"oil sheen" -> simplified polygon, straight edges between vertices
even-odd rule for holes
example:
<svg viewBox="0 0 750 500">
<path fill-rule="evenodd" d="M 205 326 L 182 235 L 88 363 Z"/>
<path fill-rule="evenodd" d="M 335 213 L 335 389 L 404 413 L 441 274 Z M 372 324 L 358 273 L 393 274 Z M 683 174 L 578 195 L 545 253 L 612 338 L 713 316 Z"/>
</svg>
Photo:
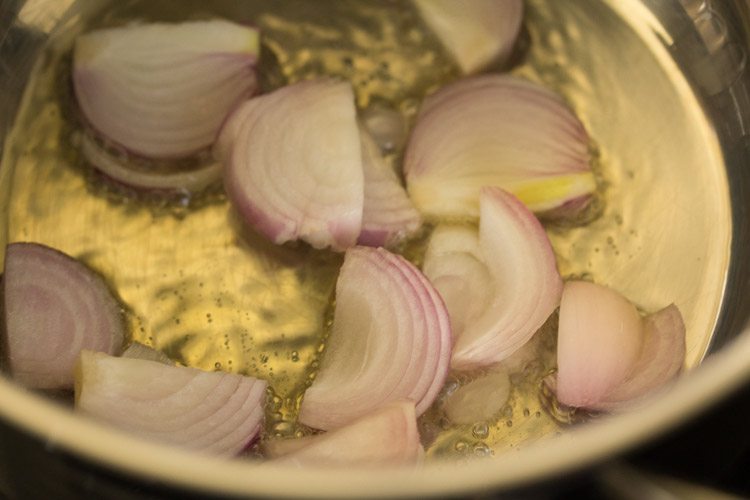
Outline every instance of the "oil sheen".
<svg viewBox="0 0 750 500">
<path fill-rule="evenodd" d="M 458 76 L 459 71 L 407 2 L 356 0 L 248 2 L 153 1 L 114 2 L 105 10 L 80 14 L 81 20 L 57 34 L 34 73 L 3 158 L 0 192 L 9 193 L 5 240 L 42 242 L 78 258 L 105 276 L 122 301 L 133 339 L 151 345 L 183 364 L 207 370 L 222 370 L 260 377 L 271 382 L 265 431 L 270 437 L 308 433 L 295 422 L 301 396 L 314 375 L 332 317 L 332 299 L 341 256 L 299 244 L 273 246 L 243 226 L 219 188 L 199 196 L 180 196 L 167 199 L 127 192 L 106 183 L 85 164 L 76 148 L 79 133 L 70 92 L 70 42 L 76 32 L 139 20 L 176 21 L 220 16 L 259 26 L 263 32 L 262 83 L 265 90 L 320 75 L 334 75 L 353 82 L 359 109 L 383 105 L 399 110 L 411 123 L 423 97 Z M 719 308 L 730 233 L 727 187 L 717 143 L 692 93 L 674 67 L 653 52 L 607 2 L 566 2 L 535 0 L 527 2 L 525 27 L 510 71 L 553 88 L 567 100 L 591 134 L 599 186 L 596 205 L 587 221 L 547 226 L 563 277 L 586 277 L 619 290 L 647 312 L 674 302 L 680 307 L 688 328 L 688 368 L 703 358 Z M 553 418 L 540 394 L 540 380 L 554 368 L 556 318 L 552 317 L 523 352 L 507 366 L 513 383 L 508 404 L 493 420 L 458 427 L 446 421 L 437 402 L 419 421 L 429 457 L 491 455 L 561 432 L 560 418 Z M 401 250 L 418 264 L 425 240 L 424 235 Z M 441 397 L 472 377 L 452 374 Z M 398 166 L 399 152 L 389 159 Z"/>
</svg>

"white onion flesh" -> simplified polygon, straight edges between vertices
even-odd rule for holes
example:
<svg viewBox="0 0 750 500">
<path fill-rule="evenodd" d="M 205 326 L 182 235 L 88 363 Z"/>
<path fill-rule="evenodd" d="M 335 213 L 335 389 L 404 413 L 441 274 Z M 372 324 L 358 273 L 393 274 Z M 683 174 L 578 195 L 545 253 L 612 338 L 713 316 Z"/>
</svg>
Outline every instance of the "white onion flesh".
<svg viewBox="0 0 750 500">
<path fill-rule="evenodd" d="M 396 110 L 388 108 L 379 105 L 375 105 L 362 112 L 362 122 L 365 128 L 383 153 L 391 153 L 401 148 L 406 140 L 407 134 L 407 124 L 403 115 Z"/>
<path fill-rule="evenodd" d="M 642 351 L 629 376 L 613 390 L 607 394 L 603 401 L 591 406 L 591 408 L 611 411 L 631 406 L 639 402 L 645 396 L 662 387 L 680 372 L 684 364 L 686 347 L 685 342 L 685 326 L 678 308 L 674 304 L 644 318 L 644 343 Z"/>
<path fill-rule="evenodd" d="M 454 225 L 440 225 L 432 232 L 426 252 L 423 265 L 423 273 L 433 284 L 443 299 L 448 311 L 454 338 L 459 337 L 468 324 L 477 320 L 487 308 L 493 294 L 494 283 L 487 265 L 483 262 L 477 229 L 473 227 Z"/>
<path fill-rule="evenodd" d="M 101 277 L 76 260 L 54 249 L 36 243 L 13 243 L 7 246 L 3 279 L 4 308 L 9 366 L 13 379 L 27 387 L 45 389 L 69 389 L 73 387 L 75 364 L 82 349 L 114 353 L 120 350 L 124 335 L 124 321 L 119 303 Z"/>
<path fill-rule="evenodd" d="M 402 401 L 389 404 L 344 426 L 326 433 L 302 438 L 299 449 L 289 450 L 276 462 L 300 466 L 337 466 L 361 464 L 387 466 L 416 464 L 423 454 L 417 424 L 414 404 L 410 401 Z"/>
<path fill-rule="evenodd" d="M 148 190 L 160 190 L 196 193 L 204 190 L 221 179 L 222 167 L 220 163 L 210 160 L 204 165 L 186 170 L 176 171 L 167 173 L 156 170 L 149 170 L 132 165 L 125 156 L 117 156 L 109 152 L 88 135 L 84 134 L 81 140 L 81 151 L 85 159 L 93 166 L 108 177 L 118 182 L 131 187 Z"/>
<path fill-rule="evenodd" d="M 358 125 L 356 121 L 353 92 L 349 84 L 327 80 L 319 80 L 295 84 L 245 102 L 230 118 L 221 133 L 217 150 L 225 165 L 224 181 L 230 200 L 249 224 L 276 244 L 301 239 L 318 248 L 330 247 L 335 250 L 343 250 L 354 245 L 361 231 L 364 189 L 362 157 Z"/>
<path fill-rule="evenodd" d="M 100 133 L 110 140 L 137 154 L 152 158 L 174 158 L 185 157 L 211 145 L 227 115 L 239 102 L 256 92 L 258 87 L 255 66 L 259 52 L 259 34 L 256 29 L 221 20 L 170 23 L 136 24 L 91 32 L 78 37 L 74 48 L 73 81 L 79 105 L 87 121 Z"/>
<path fill-rule="evenodd" d="M 375 142 L 366 130 L 362 129 L 360 134 L 362 150 L 362 159 L 364 179 L 364 194 L 362 227 L 357 244 L 369 246 L 392 246 L 415 234 L 421 226 L 421 216 L 411 202 L 397 175 L 386 161 Z"/>
<path fill-rule="evenodd" d="M 565 284 L 560 307 L 557 356 L 558 368 L 556 387 L 557 399 L 565 405 L 575 407 L 591 407 L 603 400 L 632 372 L 643 346 L 643 326 L 637 310 L 628 300 L 614 290 L 592 283 L 580 281 L 572 281 Z"/>
<path fill-rule="evenodd" d="M 558 95 L 536 84 L 511 75 L 488 75 L 465 79 L 443 88 L 424 102 L 406 150 L 404 166 L 408 191 L 415 205 L 424 215 L 432 217 L 477 217 L 479 212 L 479 191 L 486 186 L 500 187 L 514 194 L 534 212 L 549 212 L 577 199 L 579 210 L 597 187 L 591 168 L 588 136 L 582 124 Z"/>
<path fill-rule="evenodd" d="M 530 211 L 516 198 L 498 188 L 484 188 L 481 194 L 481 213 L 477 249 L 465 227 L 459 235 L 456 230 L 438 234 L 430 243 L 425 264 L 426 273 L 443 295 L 449 311 L 462 315 L 451 319 L 461 329 L 454 332 L 455 342 L 450 366 L 457 370 L 469 370 L 501 362 L 523 346 L 543 324 L 559 304 L 562 284 L 551 245 L 542 226 Z M 456 236 L 457 243 L 448 243 L 451 236 Z M 457 252 L 452 250 L 461 248 L 471 251 Z"/>
<path fill-rule="evenodd" d="M 496 369 L 481 376 L 456 390 L 445 401 L 443 409 L 449 419 L 456 424 L 462 425 L 486 422 L 492 420 L 502 409 L 508 401 L 511 390 L 510 378 L 507 372 L 501 369 Z"/>
<path fill-rule="evenodd" d="M 419 270 L 403 258 L 380 248 L 356 247 L 347 251 L 336 289 L 336 305 L 332 329 L 315 381 L 305 393 L 300 409 L 299 421 L 313 428 L 328 430 L 335 429 L 372 412 L 390 402 L 405 399 L 414 401 L 418 416 L 432 404 L 443 384 L 448 370 L 451 342 L 451 335 L 448 315 L 440 296 Z"/>
<path fill-rule="evenodd" d="M 245 449 L 259 433 L 264 413 L 264 405 L 267 382 L 230 373 L 200 371 L 193 368 L 168 365 L 150 360 L 111 357 L 104 354 L 83 351 L 77 368 L 76 389 L 76 409 L 84 413 L 150 440 L 160 441 L 206 453 L 231 456 Z"/>
<path fill-rule="evenodd" d="M 511 52 L 521 27 L 523 16 L 523 0 L 414 0 L 424 21 L 433 30 L 447 50 L 451 53 L 464 73 L 473 73 L 482 69 L 492 63 L 500 63 L 507 59 Z"/>
<path fill-rule="evenodd" d="M 174 363 L 166 354 L 144 344 L 137 342 L 133 342 L 128 348 L 123 351 L 121 357 L 146 360 L 158 362 L 169 365 L 173 365 Z"/>
</svg>

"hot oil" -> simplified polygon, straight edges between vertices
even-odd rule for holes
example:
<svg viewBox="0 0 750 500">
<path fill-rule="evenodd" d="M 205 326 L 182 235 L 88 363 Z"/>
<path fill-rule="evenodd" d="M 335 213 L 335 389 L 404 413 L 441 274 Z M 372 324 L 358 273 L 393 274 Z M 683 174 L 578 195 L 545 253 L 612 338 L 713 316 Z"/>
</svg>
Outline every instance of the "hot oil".
<svg viewBox="0 0 750 500">
<path fill-rule="evenodd" d="M 244 227 L 222 194 L 166 200 L 111 189 L 85 167 L 75 147 L 77 131 L 69 113 L 68 47 L 47 52 L 33 79 L 0 170 L 4 189 L 10 189 L 7 241 L 39 241 L 79 258 L 103 274 L 126 306 L 133 339 L 154 346 L 185 365 L 257 376 L 271 381 L 266 425 L 269 435 L 289 436 L 307 431 L 294 423 L 303 389 L 311 382 L 331 319 L 333 293 L 341 256 L 302 245 L 273 246 Z M 528 1 L 523 51 L 514 72 L 555 89 L 570 103 L 593 136 L 600 187 L 597 216 L 586 224 L 548 225 L 562 275 L 584 277 L 615 287 L 648 312 L 676 301 L 688 325 L 688 367 L 697 363 L 703 355 L 719 308 L 729 229 L 725 180 L 714 140 L 697 105 L 675 75 L 605 3 Z M 354 84 L 360 110 L 372 105 L 390 105 L 411 121 L 423 96 L 458 76 L 455 67 L 406 2 L 342 1 L 210 2 L 120 2 L 96 17 L 92 27 L 119 25 L 134 19 L 175 21 L 221 16 L 258 25 L 264 32 L 262 79 L 265 90 L 319 75 L 344 77 Z M 506 365 L 513 382 L 509 402 L 494 421 L 453 427 L 435 406 L 419 422 L 430 456 L 482 456 L 509 450 L 561 431 L 540 397 L 542 380 L 554 366 L 555 320 L 553 316 L 522 355 Z M 418 263 L 426 237 L 406 246 L 405 254 Z M 452 375 L 444 394 L 472 377 Z"/>
</svg>

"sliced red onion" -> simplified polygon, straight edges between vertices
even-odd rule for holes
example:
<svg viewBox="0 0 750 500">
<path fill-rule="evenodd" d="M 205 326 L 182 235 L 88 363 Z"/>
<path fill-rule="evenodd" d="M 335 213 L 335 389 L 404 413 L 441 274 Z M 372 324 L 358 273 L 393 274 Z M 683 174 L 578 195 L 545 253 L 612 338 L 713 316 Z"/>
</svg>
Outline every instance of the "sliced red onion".
<svg viewBox="0 0 750 500">
<path fill-rule="evenodd" d="M 467 325 L 477 320 L 487 308 L 493 295 L 494 283 L 490 273 L 482 258 L 477 228 L 457 225 L 440 225 L 433 231 L 425 255 L 423 267 L 424 274 L 433 284 L 445 302 L 449 315 L 454 339 L 461 335 Z"/>
<path fill-rule="evenodd" d="M 261 449 L 264 457 L 272 459 L 288 455 L 301 449 L 315 440 L 315 434 L 301 437 L 272 439 L 265 441 L 261 444 Z"/>
<path fill-rule="evenodd" d="M 479 210 L 479 190 L 485 186 L 497 186 L 513 193 L 534 212 L 548 212 L 577 199 L 590 196 L 596 185 L 590 166 L 588 137 L 584 127 L 559 96 L 536 84 L 510 75 L 488 75 L 463 80 L 443 88 L 426 100 L 420 112 L 405 155 L 404 166 L 408 190 L 413 202 L 422 213 L 434 217 L 477 217 Z M 581 209 L 586 204 L 578 202 L 576 206 Z"/>
<path fill-rule="evenodd" d="M 81 151 L 85 159 L 97 169 L 110 178 L 121 183 L 135 188 L 153 190 L 184 191 L 193 193 L 202 191 L 218 181 L 221 177 L 222 167 L 220 163 L 210 160 L 205 164 L 195 168 L 183 170 L 166 172 L 136 167 L 125 157 L 115 155 L 109 152 L 88 135 L 84 134 L 81 140 Z"/>
<path fill-rule="evenodd" d="M 467 1 L 445 0 L 414 0 L 426 24 L 433 30 L 447 50 L 451 53 L 464 73 L 472 73 L 480 70 L 493 63 L 506 61 L 511 52 L 521 27 L 523 16 L 523 0 L 475 0 Z"/>
<path fill-rule="evenodd" d="M 415 464 L 423 455 L 417 424 L 414 403 L 409 400 L 391 403 L 344 426 L 326 433 L 302 438 L 301 447 L 285 454 L 276 462 L 305 466 L 327 466 L 360 464 L 377 465 L 400 465 Z"/>
<path fill-rule="evenodd" d="M 266 382 L 256 379 L 228 373 L 202 371 L 188 367 L 172 366 L 149 360 L 111 357 L 104 354 L 85 351 L 81 354 L 76 381 L 76 408 L 80 411 L 139 435 L 144 438 L 164 442 L 207 453 L 231 456 L 243 450 L 258 434 L 263 420 Z"/>
<path fill-rule="evenodd" d="M 174 364 L 171 359 L 162 352 L 138 342 L 134 342 L 122 353 L 121 357 L 146 360 L 158 362 L 170 365 Z"/>
<path fill-rule="evenodd" d="M 512 354 L 526 343 L 542 325 L 559 304 L 562 285 L 551 245 L 541 224 L 519 200 L 498 188 L 484 188 L 480 194 L 481 212 L 478 243 L 472 242 L 467 229 L 460 230 L 457 243 L 448 243 L 451 235 L 457 235 L 457 230 L 440 233 L 430 244 L 425 265 L 427 276 L 434 280 L 450 309 L 456 316 L 453 321 L 460 330 L 454 331 L 455 339 L 451 364 L 454 369 L 467 370 L 498 363 Z M 469 250 L 464 252 L 454 252 L 458 248 Z"/>
<path fill-rule="evenodd" d="M 448 371 L 451 337 L 448 315 L 439 295 L 423 275 L 408 261 L 381 248 L 356 247 L 347 251 L 336 289 L 336 306 L 333 327 L 315 381 L 305 394 L 301 405 L 299 421 L 314 428 L 328 430 L 338 428 L 395 400 L 406 399 L 414 401 L 418 416 L 432 404 L 443 384 Z"/>
<path fill-rule="evenodd" d="M 685 357 L 685 326 L 678 308 L 674 304 L 644 318 L 644 341 L 643 348 L 629 376 L 620 384 L 607 394 L 603 401 L 589 407 L 593 408 L 612 411 L 635 404 L 646 395 L 661 387 L 679 373 L 683 366 Z"/>
<path fill-rule="evenodd" d="M 338 251 L 354 245 L 361 230 L 364 191 L 361 147 L 355 112 L 353 92 L 349 84 L 326 80 L 299 83 L 247 101 L 230 118 L 221 134 L 217 149 L 225 164 L 225 186 L 230 199 L 249 224 L 277 244 L 298 239 L 303 239 L 318 249 L 329 246 Z"/>
<path fill-rule="evenodd" d="M 9 366 L 13 379 L 30 388 L 51 389 L 68 389 L 73 387 L 75 363 L 82 349 L 114 353 L 121 348 L 125 327 L 120 305 L 101 277 L 76 260 L 54 249 L 35 243 L 13 243 L 7 246 L 3 279 L 4 307 Z"/>
<path fill-rule="evenodd" d="M 73 80 L 78 103 L 87 121 L 105 137 L 133 152 L 151 158 L 168 158 L 185 157 L 211 145 L 227 115 L 240 101 L 255 93 L 258 87 L 255 66 L 259 51 L 259 34 L 256 29 L 221 20 L 172 23 L 134 24 L 87 33 L 77 39 L 74 51 Z"/>
<path fill-rule="evenodd" d="M 496 369 L 488 373 L 482 375 L 478 378 L 459 388 L 446 399 L 443 408 L 448 418 L 453 422 L 460 425 L 471 424 L 489 421 L 494 418 L 507 403 L 510 395 L 511 385 L 508 373 L 501 369 Z"/>
<path fill-rule="evenodd" d="M 362 128 L 360 136 L 362 149 L 362 159 L 364 178 L 364 196 L 362 228 L 358 241 L 359 245 L 374 246 L 391 246 L 397 244 L 418 231 L 421 226 L 421 216 L 411 202 L 397 175 L 385 160 L 377 145 L 367 131 Z"/>
<path fill-rule="evenodd" d="M 633 370 L 643 345 L 643 326 L 636 308 L 626 299 L 614 290 L 592 283 L 580 281 L 573 281 L 565 284 L 560 307 L 557 356 L 558 366 L 556 390 L 558 400 L 567 406 L 580 407 L 593 407 L 603 400 L 624 381 Z"/>
</svg>

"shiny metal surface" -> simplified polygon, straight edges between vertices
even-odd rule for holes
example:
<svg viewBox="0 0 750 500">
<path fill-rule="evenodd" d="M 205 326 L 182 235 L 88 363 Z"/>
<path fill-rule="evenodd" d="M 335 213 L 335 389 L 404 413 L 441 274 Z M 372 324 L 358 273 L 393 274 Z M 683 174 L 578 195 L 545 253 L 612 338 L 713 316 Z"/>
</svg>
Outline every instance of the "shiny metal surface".
<svg viewBox="0 0 750 500">
<path fill-rule="evenodd" d="M 549 2 L 530 0 L 527 23 L 532 49 L 516 72 L 554 87 L 566 97 L 587 126 L 596 144 L 603 196 L 600 216 L 583 227 L 548 227 L 564 275 L 586 275 L 620 290 L 648 312 L 674 301 L 685 314 L 688 331 L 688 365 L 695 367 L 711 344 L 717 349 L 739 334 L 750 313 L 747 305 L 750 187 L 745 124 L 750 110 L 744 49 L 747 45 L 747 5 L 688 1 Z M 277 433 L 294 432 L 287 424 L 314 359 L 338 259 L 302 248 L 275 249 L 242 231 L 220 195 L 188 211 L 135 203 L 90 184 L 69 144 L 76 140 L 60 104 L 58 63 L 84 11 L 45 10 L 45 1 L 27 1 L 0 47 L 2 119 L 12 115 L 34 55 L 48 35 L 61 52 L 49 51 L 16 122 L 16 135 L 5 144 L 0 177 L 0 214 L 7 223 L 4 241 L 42 241 L 80 257 L 107 275 L 133 312 L 134 337 L 154 344 L 186 363 L 208 369 L 216 367 L 275 377 L 280 408 Z M 721 366 L 709 362 L 645 412 L 614 418 L 548 443 L 544 442 L 509 457 L 499 454 L 496 463 L 479 462 L 458 473 L 452 486 L 430 467 L 417 474 L 388 470 L 389 485 L 369 470 L 343 478 L 335 473 L 299 473 L 299 482 L 283 482 L 284 471 L 259 472 L 247 464 L 199 458 L 143 443 L 76 418 L 0 380 L 0 393 L 13 409 L 0 403 L 0 415 L 79 453 L 142 475 L 238 493 L 343 494 L 329 482 L 336 479 L 361 492 L 418 494 L 497 487 L 575 467 L 631 445 L 695 410 L 709 397 L 718 397 L 749 371 L 737 357 L 750 349 L 744 339 L 721 354 Z M 523 434 L 524 408 L 534 410 L 532 398 L 519 391 L 511 411 L 516 434 L 509 433 L 505 419 L 494 424 L 488 442 L 498 449 L 532 440 L 554 429 L 554 425 Z M 289 53 L 279 46 L 273 48 L 286 76 L 322 69 L 348 71 L 333 64 L 341 54 L 324 57 L 321 66 L 309 65 L 311 54 Z M 465 437 L 465 428 L 446 432 L 437 444 L 449 448 Z M 413 95 L 396 92 L 384 96 L 413 113 Z M 56 416 L 54 429 L 29 414 L 42 408 Z M 2 3 L 0 19 L 14 18 L 20 4 Z M 365 106 L 373 89 L 363 79 L 359 102 Z M 282 20 L 270 15 L 265 21 L 271 29 L 288 30 Z M 706 391 L 701 402 L 690 397 L 686 385 Z M 127 454 L 96 444 L 103 441 L 127 447 Z M 330 36 L 330 31 L 309 30 L 305 35 Z M 230 3 L 217 2 L 211 8 L 232 10 Z M 139 2 L 126 2 L 120 11 L 137 8 Z M 63 19 L 64 30 L 52 32 L 57 19 Z M 392 32 L 393 47 L 405 44 Z M 96 22 L 112 22 L 112 11 Z M 142 457 L 156 452 L 157 464 Z M 441 79 L 452 75 L 438 66 Z M 435 66 L 435 56 L 422 64 Z M 417 95 L 427 87 L 416 83 Z"/>
</svg>

